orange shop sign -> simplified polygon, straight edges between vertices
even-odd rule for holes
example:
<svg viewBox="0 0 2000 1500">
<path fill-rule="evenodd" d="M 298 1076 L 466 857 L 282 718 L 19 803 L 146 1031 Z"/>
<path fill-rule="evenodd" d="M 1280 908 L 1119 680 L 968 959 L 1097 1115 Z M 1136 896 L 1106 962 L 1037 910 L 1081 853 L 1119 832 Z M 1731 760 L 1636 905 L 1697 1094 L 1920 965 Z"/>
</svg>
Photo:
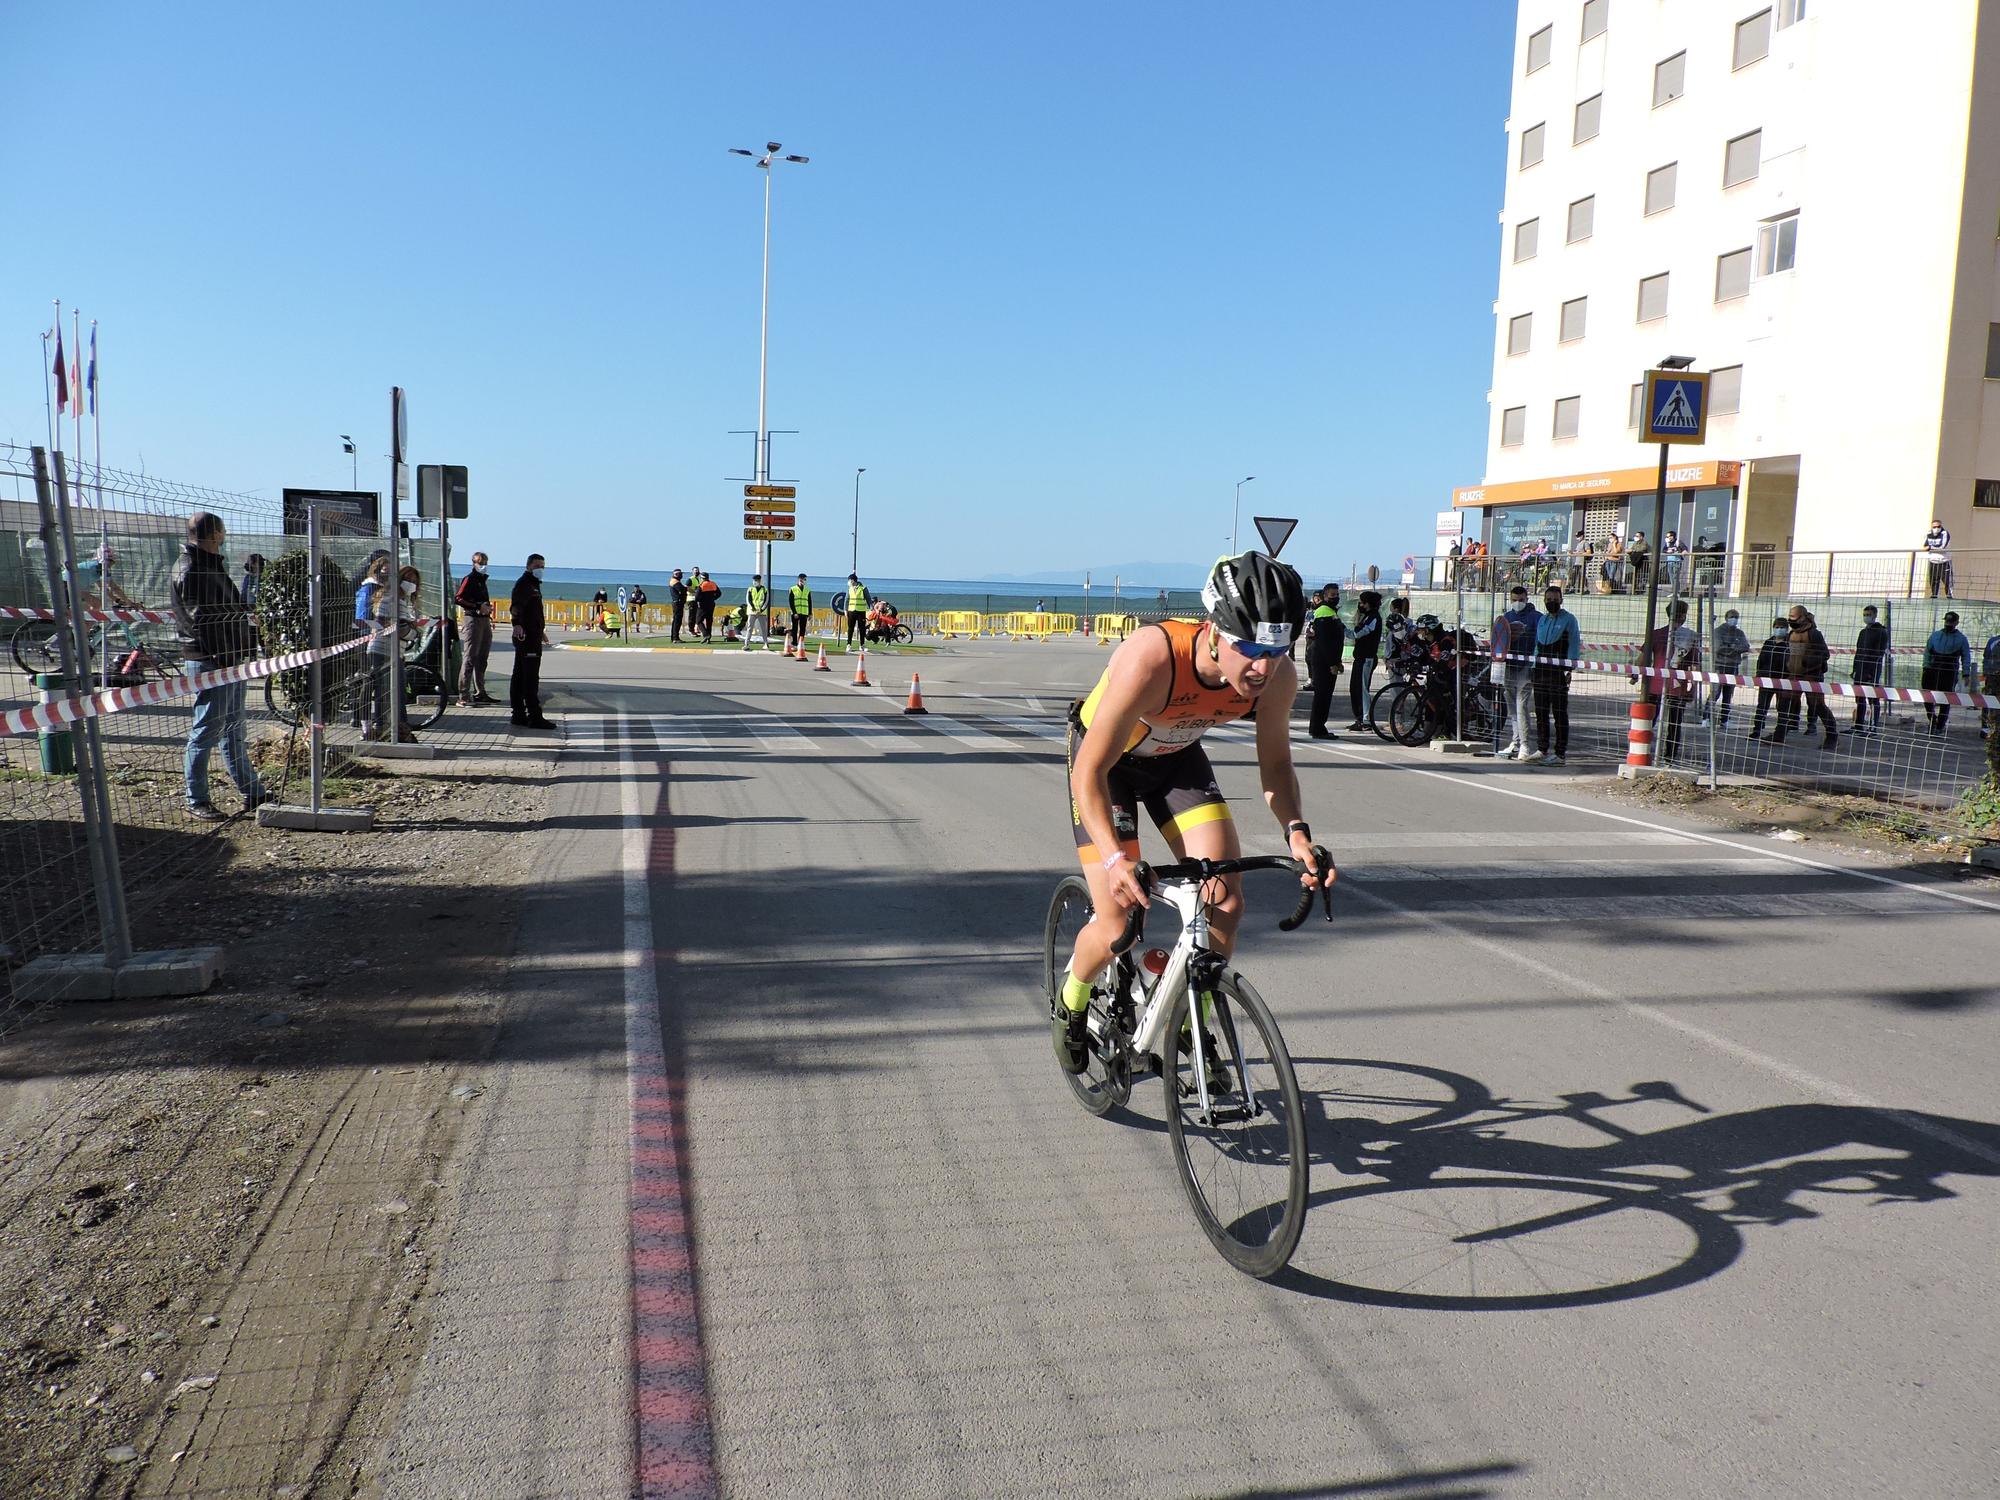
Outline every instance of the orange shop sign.
<svg viewBox="0 0 2000 1500">
<path fill-rule="evenodd" d="M 1454 508 L 1517 504 L 1591 496 L 1653 492 L 1659 479 L 1656 466 L 1456 488 L 1453 493 Z M 1740 462 L 1715 460 L 1668 466 L 1667 488 L 1678 490 L 1737 486 L 1742 468 Z"/>
</svg>

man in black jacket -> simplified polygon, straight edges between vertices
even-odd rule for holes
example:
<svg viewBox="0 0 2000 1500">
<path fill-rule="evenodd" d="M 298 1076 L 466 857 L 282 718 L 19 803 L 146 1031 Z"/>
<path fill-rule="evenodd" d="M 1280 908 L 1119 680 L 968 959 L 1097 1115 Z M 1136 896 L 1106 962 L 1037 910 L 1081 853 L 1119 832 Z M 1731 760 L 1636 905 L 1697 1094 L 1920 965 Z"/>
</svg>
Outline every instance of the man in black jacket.
<svg viewBox="0 0 2000 1500">
<path fill-rule="evenodd" d="M 1340 597 L 1339 585 L 1329 584 L 1323 587 L 1310 615 L 1306 651 L 1309 678 L 1312 691 L 1308 731 L 1310 738 L 1321 739 L 1334 737 L 1327 726 L 1327 718 L 1342 665 L 1345 640 L 1345 626 L 1338 612 Z"/>
<path fill-rule="evenodd" d="M 1888 629 L 1879 623 L 1877 607 L 1871 605 L 1862 609 L 1863 624 L 1857 637 L 1851 679 L 1855 684 L 1877 685 L 1881 683 L 1890 643 Z M 1879 732 L 1883 699 L 1857 696 L 1854 715 L 1854 733 Z"/>
<path fill-rule="evenodd" d="M 540 579 L 546 562 L 541 554 L 529 554 L 525 570 L 512 589 L 510 604 L 511 632 L 516 656 L 510 682 L 511 723 L 517 727 L 554 728 L 554 724 L 544 716 L 539 697 L 539 681 L 546 638 L 546 619 Z"/>
<path fill-rule="evenodd" d="M 670 641 L 681 642 L 683 623 L 689 601 L 689 586 L 680 568 L 674 568 L 669 585 L 669 595 L 671 611 Z"/>
<path fill-rule="evenodd" d="M 197 675 L 239 665 L 254 655 L 254 640 L 248 612 L 222 558 L 225 525 L 219 516 L 203 511 L 190 515 L 183 554 L 171 573 L 171 599 L 176 631 L 188 674 Z M 184 758 L 185 797 L 188 815 L 203 821 L 221 821 L 225 815 L 212 803 L 209 791 L 209 760 L 219 741 L 228 773 L 251 809 L 267 799 L 246 749 L 245 686 L 240 681 L 217 684 L 198 690 Z"/>
<path fill-rule="evenodd" d="M 463 651 L 459 690 L 460 707 L 495 703 L 486 690 L 486 675 L 493 633 L 492 609 L 487 571 L 489 560 L 484 551 L 474 551 L 470 570 L 461 581 L 456 592 L 456 602 L 460 612 L 459 626 Z"/>
</svg>

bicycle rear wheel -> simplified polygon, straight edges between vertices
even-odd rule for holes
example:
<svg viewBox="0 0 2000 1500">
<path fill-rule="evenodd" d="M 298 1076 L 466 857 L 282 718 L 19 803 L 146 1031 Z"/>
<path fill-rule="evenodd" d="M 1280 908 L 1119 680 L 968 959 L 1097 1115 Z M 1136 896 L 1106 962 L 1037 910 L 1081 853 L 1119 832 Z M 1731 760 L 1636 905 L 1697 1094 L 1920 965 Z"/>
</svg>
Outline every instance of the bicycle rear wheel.
<svg viewBox="0 0 2000 1500">
<path fill-rule="evenodd" d="M 443 682 L 434 669 L 421 663 L 406 663 L 404 670 L 404 691 L 407 703 L 407 716 L 412 728 L 428 728 L 441 720 L 446 711 L 448 698 Z"/>
<path fill-rule="evenodd" d="M 1383 741 L 1393 742 L 1389 729 L 1388 711 L 1396 695 L 1409 684 L 1402 679 L 1393 679 L 1374 692 L 1369 700 L 1367 723 Z"/>
<path fill-rule="evenodd" d="M 13 657 L 23 674 L 59 675 L 62 668 L 60 643 L 57 636 L 58 625 L 53 621 L 33 621 L 20 626 L 12 633 L 11 646 Z"/>
<path fill-rule="evenodd" d="M 1210 1110 L 1204 1112 L 1197 1082 L 1195 1051 L 1163 1041 L 1173 1060 L 1163 1068 L 1167 1122 L 1178 1175 L 1192 1211 L 1211 1243 L 1231 1265 L 1259 1279 L 1274 1275 L 1287 1264 L 1303 1229 L 1309 1172 L 1305 1123 L 1293 1067 L 1277 1026 L 1266 1005 L 1242 976 L 1231 970 L 1218 980 L 1203 1028 L 1220 1056 L 1224 1073 L 1220 1089 L 1210 1073 Z M 1190 991 L 1184 990 L 1172 1008 L 1164 1036 L 1178 1039 L 1190 1015 Z"/>
<path fill-rule="evenodd" d="M 1081 877 L 1072 875 L 1060 880 L 1051 901 L 1045 931 L 1045 1015 L 1053 1020 L 1061 1003 L 1060 992 L 1077 934 L 1092 920 L 1093 910 L 1088 885 Z M 1063 1074 L 1081 1106 L 1093 1116 L 1100 1116 L 1129 1098 L 1129 1081 L 1112 1071 L 1098 1051 L 1092 1050 L 1084 1074 Z M 1108 1035 L 1110 1028 L 1106 996 L 1094 992 L 1090 1003 L 1091 1031 L 1098 1036 Z"/>
</svg>

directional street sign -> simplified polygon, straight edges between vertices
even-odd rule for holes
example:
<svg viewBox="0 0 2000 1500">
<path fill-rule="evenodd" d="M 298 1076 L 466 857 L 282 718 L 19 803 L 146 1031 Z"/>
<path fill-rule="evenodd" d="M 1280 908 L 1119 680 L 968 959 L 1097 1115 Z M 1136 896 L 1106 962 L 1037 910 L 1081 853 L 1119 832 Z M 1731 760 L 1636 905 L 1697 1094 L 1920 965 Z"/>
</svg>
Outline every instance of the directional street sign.
<svg viewBox="0 0 2000 1500">
<path fill-rule="evenodd" d="M 743 514 L 743 525 L 754 527 L 792 527 L 796 525 L 796 517 L 789 515 L 772 514 L 747 510 Z"/>
<path fill-rule="evenodd" d="M 780 514 L 793 514 L 796 510 L 796 500 L 748 497 L 744 503 L 744 510 Z"/>
<path fill-rule="evenodd" d="M 1709 377 L 1707 373 L 1679 370 L 1648 370 L 1645 375 L 1643 417 L 1641 441 L 1647 443 L 1701 444 L 1705 439 L 1705 425 L 1708 412 L 1706 399 Z"/>
<path fill-rule="evenodd" d="M 795 499 L 797 492 L 796 485 L 746 484 L 743 490 L 744 496 L 752 498 Z"/>
<path fill-rule="evenodd" d="M 1265 545 L 1268 556 L 1276 558 L 1298 524 L 1297 518 L 1253 517 L 1254 524 Z"/>
<path fill-rule="evenodd" d="M 775 541 L 790 542 L 796 540 L 796 530 L 789 528 L 779 528 L 763 526 L 746 526 L 743 531 L 743 539 L 754 541 Z"/>
</svg>

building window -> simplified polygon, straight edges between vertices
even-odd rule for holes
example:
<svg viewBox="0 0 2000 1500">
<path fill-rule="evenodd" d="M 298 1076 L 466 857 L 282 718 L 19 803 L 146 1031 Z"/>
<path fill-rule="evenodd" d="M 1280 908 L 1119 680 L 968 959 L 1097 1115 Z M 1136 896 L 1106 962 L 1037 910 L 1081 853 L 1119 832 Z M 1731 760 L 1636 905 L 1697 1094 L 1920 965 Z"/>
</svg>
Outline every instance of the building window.
<svg viewBox="0 0 2000 1500">
<path fill-rule="evenodd" d="M 1642 381 L 1631 386 L 1628 411 L 1628 428 L 1636 430 L 1641 425 L 1644 385 Z"/>
<path fill-rule="evenodd" d="M 1507 350 L 1509 356 L 1524 354 L 1529 351 L 1531 341 L 1532 313 L 1515 316 L 1509 320 Z"/>
<path fill-rule="evenodd" d="M 1669 276 L 1666 272 L 1640 280 L 1638 288 L 1637 321 L 1642 323 L 1662 319 L 1667 315 Z"/>
<path fill-rule="evenodd" d="M 1672 208 L 1676 202 L 1677 180 L 1677 163 L 1669 163 L 1648 173 L 1645 188 L 1645 215 L 1651 215 Z"/>
<path fill-rule="evenodd" d="M 1581 42 L 1587 42 L 1602 34 L 1608 26 L 1608 0 L 1584 0 L 1582 11 Z"/>
<path fill-rule="evenodd" d="M 1581 396 L 1571 396 L 1559 399 L 1555 402 L 1552 436 L 1557 439 L 1574 438 L 1578 433 Z"/>
<path fill-rule="evenodd" d="M 1573 145 L 1582 143 L 1599 135 L 1601 108 L 1601 93 L 1582 101 L 1576 106 L 1573 131 Z"/>
<path fill-rule="evenodd" d="M 1782 29 L 1806 18 L 1808 0 L 1782 0 L 1777 9 L 1777 28 Z"/>
<path fill-rule="evenodd" d="M 2000 379 L 2000 323 L 1990 323 L 1985 366 L 1985 379 Z"/>
<path fill-rule="evenodd" d="M 1562 304 L 1560 318 L 1559 341 L 1564 343 L 1577 341 L 1584 337 L 1587 317 L 1587 297 L 1570 300 Z"/>
<path fill-rule="evenodd" d="M 1525 430 L 1525 405 L 1503 410 L 1500 443 L 1502 447 L 1520 446 L 1524 442 Z"/>
<path fill-rule="evenodd" d="M 1519 165 L 1522 170 L 1540 163 L 1543 157 L 1545 126 L 1541 122 L 1522 131 L 1520 143 L 1520 155 Z"/>
<path fill-rule="evenodd" d="M 1657 108 L 1682 96 L 1684 92 L 1684 81 L 1686 53 L 1683 51 L 1656 64 L 1653 93 L 1653 107 Z"/>
<path fill-rule="evenodd" d="M 1567 220 L 1566 243 L 1573 244 L 1591 237 L 1594 226 L 1594 195 L 1577 200 L 1570 205 Z"/>
<path fill-rule="evenodd" d="M 1768 276 L 1792 270 L 1795 265 L 1798 222 L 1798 212 L 1794 212 L 1765 222 L 1760 226 L 1758 246 L 1758 275 Z"/>
<path fill-rule="evenodd" d="M 1739 70 L 1768 56 L 1773 11 L 1766 9 L 1739 22 L 1735 29 L 1733 69 Z"/>
<path fill-rule="evenodd" d="M 1535 258 L 1538 248 L 1539 218 L 1525 221 L 1517 225 L 1514 238 L 1513 259 L 1516 263 Z"/>
<path fill-rule="evenodd" d="M 1758 177 L 1761 160 L 1761 130 L 1756 130 L 1730 140 L 1726 145 L 1724 181 L 1725 189 Z"/>
<path fill-rule="evenodd" d="M 1738 365 L 1711 370 L 1708 389 L 1709 415 L 1714 416 L 1738 413 L 1740 408 L 1743 366 Z"/>
<path fill-rule="evenodd" d="M 1752 251 L 1749 246 L 1717 256 L 1714 300 L 1719 303 L 1747 296 L 1751 274 Z"/>
<path fill-rule="evenodd" d="M 1976 479 L 1975 484 L 1973 504 L 1975 508 L 1983 508 L 2000 509 L 2000 480 Z"/>
<path fill-rule="evenodd" d="M 1526 57 L 1525 74 L 1533 74 L 1550 63 L 1552 49 L 1552 26 L 1545 26 L 1528 38 Z"/>
</svg>

